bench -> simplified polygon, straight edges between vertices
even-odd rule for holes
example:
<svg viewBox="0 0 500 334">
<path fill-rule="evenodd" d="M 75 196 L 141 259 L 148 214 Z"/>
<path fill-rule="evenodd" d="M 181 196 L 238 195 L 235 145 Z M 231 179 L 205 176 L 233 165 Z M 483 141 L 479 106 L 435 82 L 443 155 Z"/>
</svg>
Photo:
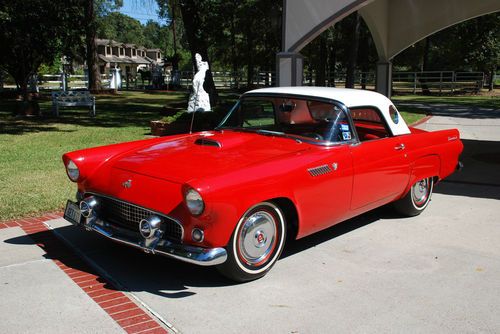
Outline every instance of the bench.
<svg viewBox="0 0 500 334">
<path fill-rule="evenodd" d="M 59 116 L 59 107 L 77 107 L 81 106 L 88 107 L 90 116 L 95 117 L 95 97 L 91 95 L 89 91 L 68 91 L 64 92 L 52 92 L 52 108 L 55 116 Z"/>
</svg>

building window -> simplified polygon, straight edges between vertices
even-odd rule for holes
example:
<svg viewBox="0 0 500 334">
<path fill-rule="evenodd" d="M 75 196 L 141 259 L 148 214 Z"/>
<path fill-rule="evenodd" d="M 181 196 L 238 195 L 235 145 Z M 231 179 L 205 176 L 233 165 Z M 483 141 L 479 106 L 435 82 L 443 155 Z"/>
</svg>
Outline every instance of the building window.
<svg viewBox="0 0 500 334">
<path fill-rule="evenodd" d="M 124 55 L 124 49 L 122 48 L 120 48 L 120 55 Z"/>
<path fill-rule="evenodd" d="M 132 55 L 135 56 L 136 56 L 136 51 L 134 48 L 132 51 Z"/>
<path fill-rule="evenodd" d="M 106 49 L 106 55 L 111 55 L 111 50 L 110 46 L 107 46 Z"/>
</svg>

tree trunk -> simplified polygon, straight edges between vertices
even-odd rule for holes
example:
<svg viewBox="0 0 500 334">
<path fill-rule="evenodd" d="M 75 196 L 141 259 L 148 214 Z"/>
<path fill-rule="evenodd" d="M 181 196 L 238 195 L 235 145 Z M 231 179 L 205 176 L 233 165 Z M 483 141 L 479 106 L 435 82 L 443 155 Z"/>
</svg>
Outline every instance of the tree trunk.
<svg viewBox="0 0 500 334">
<path fill-rule="evenodd" d="M 98 61 L 96 41 L 96 28 L 95 15 L 94 0 L 87 0 L 85 6 L 85 15 L 86 27 L 85 31 L 86 35 L 86 58 L 88 69 L 88 87 L 90 91 L 97 91 L 101 89 L 101 85 L 100 74 L 98 65 Z"/>
<path fill-rule="evenodd" d="M 355 72 L 359 46 L 360 24 L 360 18 L 358 12 L 354 12 L 354 21 L 352 27 L 352 41 L 349 48 L 346 70 L 346 79 L 345 88 L 354 88 L 355 82 Z"/>
<path fill-rule="evenodd" d="M 196 67 L 195 54 L 198 53 L 202 56 L 203 60 L 208 62 L 211 67 L 208 55 L 208 48 L 201 29 L 204 27 L 200 26 L 201 19 L 199 15 L 201 2 L 197 0 L 185 0 L 179 2 L 180 7 L 185 30 L 189 45 L 193 66 Z M 211 69 L 207 70 L 204 84 L 204 88 L 210 96 L 210 101 L 211 105 L 215 105 L 217 103 L 218 97 L 217 91 L 214 83 Z"/>
<path fill-rule="evenodd" d="M 234 2 L 233 2 L 231 18 L 230 32 L 231 40 L 231 54 L 232 70 L 234 78 L 234 88 L 239 89 L 239 67 L 237 54 L 236 49 L 236 9 L 237 9 Z"/>
<path fill-rule="evenodd" d="M 336 86 L 335 82 L 336 72 L 336 68 L 337 54 L 335 46 L 335 44 L 333 44 L 331 49 L 329 62 L 330 61 L 329 67 L 330 69 L 330 73 L 331 77 L 329 79 L 329 86 L 334 87 Z"/>
<path fill-rule="evenodd" d="M 361 87 L 364 91 L 366 88 L 367 74 L 365 69 L 362 70 L 361 79 Z"/>
<path fill-rule="evenodd" d="M 175 1 L 172 1 L 171 9 L 172 15 L 172 27 L 173 45 L 174 53 L 172 61 L 172 67 L 173 71 L 178 71 L 179 67 L 178 65 L 179 63 L 179 57 L 177 47 L 177 42 L 176 21 L 176 5 Z"/>
<path fill-rule="evenodd" d="M 496 68 L 494 66 L 490 71 L 490 73 L 488 83 L 488 89 L 489 91 L 493 91 L 494 87 L 494 77 L 496 72 Z"/>
<path fill-rule="evenodd" d="M 425 39 L 425 44 L 423 53 L 422 64 L 422 71 L 420 72 L 424 72 L 428 70 L 429 57 L 431 42 L 430 36 Z M 424 95 L 431 95 L 431 93 L 429 87 L 426 82 L 428 82 L 424 79 L 420 78 L 421 87 L 423 96 Z"/>
<path fill-rule="evenodd" d="M 246 46 L 245 53 L 247 54 L 245 55 L 247 67 L 247 87 L 251 88 L 253 85 L 254 73 L 255 69 L 254 58 L 253 37 L 252 30 L 253 32 L 253 27 L 247 24 L 245 27 L 244 31 Z"/>
<path fill-rule="evenodd" d="M 319 60 L 316 65 L 316 72 L 315 85 L 318 86 L 325 86 L 325 81 L 326 61 L 327 57 L 326 38 L 324 35 L 320 35 L 319 40 L 320 38 L 319 45 Z"/>
</svg>

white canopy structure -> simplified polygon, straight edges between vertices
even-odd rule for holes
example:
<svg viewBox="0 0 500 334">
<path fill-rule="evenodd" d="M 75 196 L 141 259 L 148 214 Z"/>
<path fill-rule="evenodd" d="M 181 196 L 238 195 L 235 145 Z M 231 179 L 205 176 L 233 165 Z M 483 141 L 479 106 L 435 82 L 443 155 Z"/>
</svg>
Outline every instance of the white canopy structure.
<svg viewBox="0 0 500 334">
<path fill-rule="evenodd" d="M 284 0 L 283 27 L 283 51 L 277 54 L 278 86 L 302 86 L 303 72 L 303 56 L 298 52 L 315 38 L 334 24 L 353 12 L 358 11 L 363 18 L 370 30 L 377 49 L 379 60 L 376 69 L 376 91 L 390 97 L 392 70 L 391 59 L 406 48 L 424 38 L 450 26 L 472 18 L 500 11 L 500 0 L 343 0 Z"/>
</svg>

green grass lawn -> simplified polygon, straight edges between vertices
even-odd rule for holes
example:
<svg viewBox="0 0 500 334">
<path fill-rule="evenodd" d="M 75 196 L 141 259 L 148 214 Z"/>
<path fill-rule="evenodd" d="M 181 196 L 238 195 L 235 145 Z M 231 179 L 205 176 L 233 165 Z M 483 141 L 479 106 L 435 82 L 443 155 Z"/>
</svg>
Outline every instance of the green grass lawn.
<svg viewBox="0 0 500 334">
<path fill-rule="evenodd" d="M 117 95 L 105 95 L 97 96 L 96 109 L 98 115 L 94 118 L 89 117 L 85 109 L 62 109 L 59 118 L 53 118 L 50 114 L 51 102 L 47 99 L 39 102 L 44 116 L 40 118 L 14 117 L 13 112 L 16 108 L 16 102 L 12 100 L 0 100 L 0 221 L 37 214 L 47 211 L 62 209 L 68 198 L 73 198 L 76 190 L 75 185 L 67 178 L 61 158 L 63 153 L 77 149 L 145 138 L 150 133 L 149 122 L 161 118 L 160 111 L 163 106 L 172 103 L 187 103 L 187 96 L 183 93 L 161 93 L 123 92 Z M 415 113 L 408 109 L 400 108 L 406 122 L 411 123 L 425 116 L 421 112 Z M 233 100 L 234 96 L 222 95 L 223 100 Z"/>
<path fill-rule="evenodd" d="M 176 93 L 160 94 L 147 94 L 140 92 L 128 92 L 113 96 L 109 95 L 97 96 L 96 108 L 98 116 L 91 118 L 85 109 L 62 109 L 59 118 L 48 116 L 40 118 L 27 118 L 13 117 L 12 112 L 16 108 L 15 101 L 0 101 L 0 221 L 63 208 L 66 199 L 73 198 L 76 190 L 75 185 L 67 178 L 61 158 L 63 153 L 77 149 L 139 139 L 143 139 L 150 132 L 149 121 L 161 118 L 159 113 L 162 106 L 170 102 L 186 100 L 185 94 Z M 44 115 L 50 115 L 51 101 L 43 101 L 39 104 Z"/>
</svg>

